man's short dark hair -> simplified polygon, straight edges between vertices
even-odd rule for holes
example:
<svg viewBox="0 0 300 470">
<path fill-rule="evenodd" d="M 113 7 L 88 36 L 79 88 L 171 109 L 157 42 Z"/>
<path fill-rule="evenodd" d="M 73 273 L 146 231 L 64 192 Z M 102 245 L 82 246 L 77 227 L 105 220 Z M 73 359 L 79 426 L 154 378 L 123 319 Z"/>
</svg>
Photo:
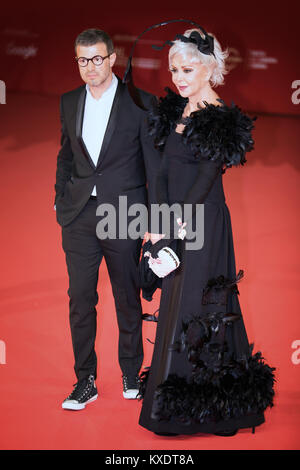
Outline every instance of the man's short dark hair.
<svg viewBox="0 0 300 470">
<path fill-rule="evenodd" d="M 109 35 L 105 32 L 102 30 L 92 28 L 84 31 L 80 33 L 77 37 L 75 41 L 75 52 L 76 54 L 76 49 L 78 45 L 87 46 L 91 46 L 101 42 L 106 44 L 108 54 L 110 54 L 114 52 L 114 47 L 113 42 Z"/>
</svg>

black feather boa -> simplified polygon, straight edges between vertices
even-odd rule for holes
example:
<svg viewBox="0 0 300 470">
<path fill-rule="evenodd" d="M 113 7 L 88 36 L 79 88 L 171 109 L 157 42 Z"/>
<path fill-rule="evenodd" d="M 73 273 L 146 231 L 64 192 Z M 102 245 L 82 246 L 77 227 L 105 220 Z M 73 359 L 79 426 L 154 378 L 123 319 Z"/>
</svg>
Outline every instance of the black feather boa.
<svg viewBox="0 0 300 470">
<path fill-rule="evenodd" d="M 224 101 L 220 100 L 221 106 L 205 103 L 205 107 L 193 113 L 184 120 L 185 126 L 182 136 L 184 143 L 189 146 L 195 157 L 200 157 L 209 159 L 223 163 L 224 167 L 230 167 L 234 165 L 242 165 L 246 162 L 245 153 L 253 150 L 253 146 L 252 131 L 254 127 L 253 123 L 257 117 L 252 118 L 243 113 L 240 108 L 232 102 L 231 106 L 227 106 Z M 164 98 L 160 98 L 155 108 L 149 112 L 149 134 L 153 136 L 156 147 L 162 150 L 168 136 L 180 120 L 188 100 L 175 93 L 171 89 L 166 88 L 167 94 Z"/>
</svg>

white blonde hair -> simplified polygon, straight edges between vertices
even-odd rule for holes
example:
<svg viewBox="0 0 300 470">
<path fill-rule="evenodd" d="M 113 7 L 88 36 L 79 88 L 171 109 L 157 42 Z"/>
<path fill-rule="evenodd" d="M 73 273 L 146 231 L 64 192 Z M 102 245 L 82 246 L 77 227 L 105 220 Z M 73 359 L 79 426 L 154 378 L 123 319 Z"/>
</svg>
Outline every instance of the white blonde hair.
<svg viewBox="0 0 300 470">
<path fill-rule="evenodd" d="M 207 33 L 214 38 L 214 54 L 207 55 L 200 52 L 196 44 L 189 42 L 184 42 L 180 40 L 175 40 L 172 46 L 169 51 L 169 64 L 174 55 L 179 53 L 185 57 L 187 55 L 191 56 L 191 62 L 200 62 L 208 66 L 213 65 L 213 70 L 211 75 L 209 81 L 212 87 L 224 84 L 224 75 L 228 73 L 225 67 L 225 61 L 228 56 L 228 49 L 222 51 L 220 44 L 216 38 L 212 33 Z M 192 32 L 195 31 L 199 33 L 203 39 L 205 37 L 204 33 L 200 30 L 196 28 L 184 31 L 184 36 L 189 37 Z"/>
</svg>

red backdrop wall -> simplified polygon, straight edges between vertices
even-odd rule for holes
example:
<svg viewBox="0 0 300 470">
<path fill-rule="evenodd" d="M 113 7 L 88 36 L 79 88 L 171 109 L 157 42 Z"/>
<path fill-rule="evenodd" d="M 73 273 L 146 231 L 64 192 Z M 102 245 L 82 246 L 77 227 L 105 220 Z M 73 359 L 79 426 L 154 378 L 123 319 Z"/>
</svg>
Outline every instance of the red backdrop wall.
<svg viewBox="0 0 300 470">
<path fill-rule="evenodd" d="M 108 5 L 94 0 L 80 6 L 74 2 L 54 0 L 46 4 L 30 1 L 21 6 L 7 5 L 1 6 L 0 31 L 0 60 L 2 65 L 0 79 L 4 80 L 9 90 L 30 91 L 53 94 L 59 94 L 80 84 L 74 57 L 73 43 L 78 33 L 89 27 L 98 27 L 108 31 L 113 37 L 118 54 L 116 71 L 121 77 L 134 38 L 151 24 L 174 18 L 186 18 L 198 22 L 209 32 L 215 33 L 222 46 L 229 49 L 228 67 L 232 70 L 230 76 L 222 90 L 223 99 L 236 101 L 245 109 L 262 112 L 299 115 L 300 85 L 300 71 L 298 57 L 298 33 L 299 3 L 289 1 L 277 8 L 274 2 L 268 0 L 244 2 L 238 0 L 205 2 L 191 0 L 185 4 L 169 0 L 162 2 L 155 0 L 148 3 L 136 0 Z M 189 25 L 174 24 L 147 34 L 137 48 L 134 70 L 138 85 L 160 95 L 168 80 L 166 53 L 154 51 L 150 43 L 174 38 L 174 34 L 190 27 Z"/>
</svg>

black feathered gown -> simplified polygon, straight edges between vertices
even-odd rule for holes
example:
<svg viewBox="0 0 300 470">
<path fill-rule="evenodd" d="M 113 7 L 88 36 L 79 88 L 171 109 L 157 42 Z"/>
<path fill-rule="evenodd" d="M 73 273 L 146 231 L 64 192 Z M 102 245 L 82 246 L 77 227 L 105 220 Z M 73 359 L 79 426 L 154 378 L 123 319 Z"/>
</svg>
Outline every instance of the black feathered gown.
<svg viewBox="0 0 300 470">
<path fill-rule="evenodd" d="M 160 104 L 152 130 L 157 133 L 159 128 L 161 143 L 163 122 L 169 122 L 163 141 L 164 152 L 158 180 L 158 202 L 178 203 L 204 203 L 204 246 L 197 250 L 186 250 L 186 241 L 170 241 L 170 246 L 176 250 L 181 262 L 180 267 L 163 280 L 156 336 L 151 366 L 141 376 L 140 395 L 143 401 L 139 424 L 154 432 L 168 432 L 180 434 L 208 433 L 257 426 L 264 422 L 264 410 L 273 404 L 274 369 L 267 365 L 259 352 L 253 355 L 246 333 L 239 302 L 237 284 L 244 274 L 241 270 L 237 275 L 230 215 L 225 200 L 222 181 L 222 168 L 234 164 L 227 159 L 195 157 L 195 149 L 187 136 L 205 117 L 202 110 L 194 114 L 193 119 L 186 127 L 183 135 L 175 132 L 176 119 L 181 116 L 184 104 L 181 98 L 169 91 L 168 96 Z M 214 109 L 213 114 L 224 111 L 226 107 Z M 248 133 L 248 151 L 252 143 Z M 197 141 L 198 150 L 204 143 Z M 176 109 L 175 115 L 169 108 Z"/>
</svg>

